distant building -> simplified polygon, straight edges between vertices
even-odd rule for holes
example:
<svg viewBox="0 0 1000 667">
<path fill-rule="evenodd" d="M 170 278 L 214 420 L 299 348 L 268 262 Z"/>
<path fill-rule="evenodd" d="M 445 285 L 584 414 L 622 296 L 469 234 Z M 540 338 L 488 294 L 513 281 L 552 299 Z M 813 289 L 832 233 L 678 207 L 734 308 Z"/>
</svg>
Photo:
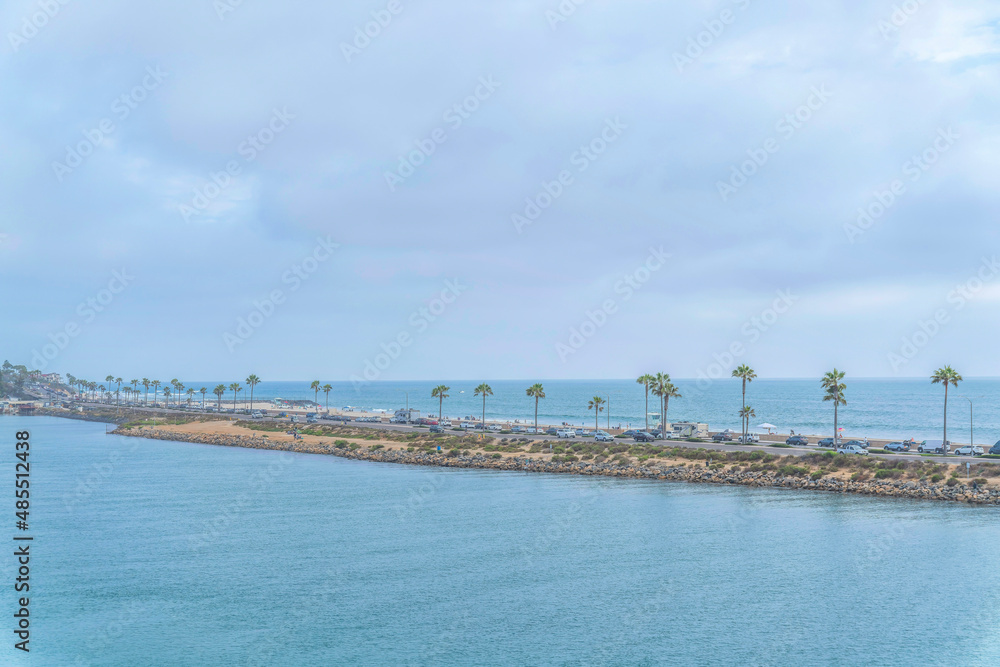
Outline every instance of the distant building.
<svg viewBox="0 0 1000 667">
<path fill-rule="evenodd" d="M 60 373 L 49 373 L 47 374 L 42 374 L 38 376 L 39 381 L 45 382 L 47 383 L 62 384 L 62 379 Z"/>
</svg>

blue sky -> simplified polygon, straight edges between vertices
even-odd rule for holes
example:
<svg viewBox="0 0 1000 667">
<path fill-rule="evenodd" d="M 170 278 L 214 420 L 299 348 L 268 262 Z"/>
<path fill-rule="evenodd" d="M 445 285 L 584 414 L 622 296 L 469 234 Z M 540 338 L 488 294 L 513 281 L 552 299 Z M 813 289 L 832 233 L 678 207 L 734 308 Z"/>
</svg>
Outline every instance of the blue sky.
<svg viewBox="0 0 1000 667">
<path fill-rule="evenodd" d="M 302 378 L 377 379 L 616 378 L 664 369 L 677 377 L 712 375 L 749 362 L 762 377 L 811 377 L 837 365 L 855 376 L 923 376 L 947 362 L 968 376 L 1000 375 L 994 348 L 1000 316 L 999 128 L 1000 5 L 994 2 L 611 2 L 254 2 L 7 2 L 0 9 L 0 146 L 0 279 L 0 349 L 11 361 L 79 375 Z"/>
</svg>

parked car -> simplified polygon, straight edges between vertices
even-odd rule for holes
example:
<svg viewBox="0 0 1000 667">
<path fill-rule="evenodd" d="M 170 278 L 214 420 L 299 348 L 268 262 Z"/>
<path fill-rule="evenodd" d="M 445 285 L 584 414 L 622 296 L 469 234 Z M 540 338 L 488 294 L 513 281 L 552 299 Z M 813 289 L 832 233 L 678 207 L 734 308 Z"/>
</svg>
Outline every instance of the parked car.
<svg viewBox="0 0 1000 667">
<path fill-rule="evenodd" d="M 858 446 L 868 450 L 869 444 L 867 440 L 865 440 L 851 440 L 846 443 L 847 446 Z"/>
<path fill-rule="evenodd" d="M 733 437 L 730 433 L 726 432 L 716 433 L 711 439 L 715 442 L 725 442 L 732 441 Z"/>
<path fill-rule="evenodd" d="M 809 441 L 805 436 L 799 435 L 794 435 L 786 439 L 785 444 L 797 446 L 804 446 L 809 445 Z"/>
<path fill-rule="evenodd" d="M 574 430 L 566 429 L 561 430 L 557 431 L 557 437 L 561 439 L 568 439 L 575 438 L 576 434 Z"/>
<path fill-rule="evenodd" d="M 576 435 L 582 437 L 586 437 L 588 436 L 588 432 L 586 429 L 580 428 L 575 430 Z"/>
<path fill-rule="evenodd" d="M 947 443 L 941 440 L 923 440 L 917 447 L 917 451 L 920 453 L 932 453 L 945 454 L 948 450 Z"/>
<path fill-rule="evenodd" d="M 671 440 L 676 439 L 680 437 L 679 434 L 678 434 L 673 431 L 668 431 L 664 433 L 663 438 L 669 440 Z"/>
<path fill-rule="evenodd" d="M 998 441 L 994 446 L 990 448 L 989 453 L 989 454 L 994 455 L 1000 455 L 1000 441 Z"/>
<path fill-rule="evenodd" d="M 494 431 L 494 432 L 502 430 L 500 425 L 495 424 L 491 424 L 486 428 L 490 431 Z"/>
<path fill-rule="evenodd" d="M 595 442 L 613 442 L 615 438 L 608 433 L 604 431 L 598 431 L 595 435 Z"/>
<path fill-rule="evenodd" d="M 952 452 L 956 455 L 981 456 L 984 454 L 984 449 L 980 446 L 965 445 L 956 449 Z"/>
<path fill-rule="evenodd" d="M 747 434 L 746 436 L 742 435 L 738 438 L 738 442 L 742 444 L 752 444 L 759 443 L 759 435 L 755 434 Z"/>
<path fill-rule="evenodd" d="M 550 427 L 545 430 L 545 434 L 552 436 L 557 435 L 559 429 L 558 429 L 554 427 Z"/>
<path fill-rule="evenodd" d="M 901 442 L 891 442 L 885 445 L 884 448 L 886 451 L 899 452 L 909 451 L 910 447 L 909 443 L 899 441 Z"/>
<path fill-rule="evenodd" d="M 253 419 L 259 419 L 263 418 L 263 415 L 258 411 L 254 411 L 251 415 L 252 420 Z"/>
<path fill-rule="evenodd" d="M 514 426 L 510 429 L 512 433 L 524 433 L 524 428 L 520 426 Z"/>
<path fill-rule="evenodd" d="M 639 431 L 632 429 L 630 429 L 625 431 L 620 435 L 627 437 L 634 437 L 635 434 L 639 432 Z"/>
<path fill-rule="evenodd" d="M 449 428 L 453 426 L 452 422 L 448 420 L 439 420 L 438 425 L 439 425 L 443 427 Z"/>
<path fill-rule="evenodd" d="M 831 448 L 834 447 L 834 438 L 824 438 L 817 441 L 817 446 L 822 447 L 827 447 Z"/>
<path fill-rule="evenodd" d="M 848 454 L 867 455 L 869 454 L 868 450 L 861 446 L 856 444 L 845 444 L 837 449 L 837 453 L 844 454 Z"/>
<path fill-rule="evenodd" d="M 429 432 L 434 433 L 444 433 L 445 431 L 444 427 L 443 427 L 439 425 L 434 425 L 429 427 Z"/>
<path fill-rule="evenodd" d="M 636 442 L 651 442 L 655 441 L 654 436 L 650 433 L 641 431 L 636 433 L 633 437 Z"/>
</svg>

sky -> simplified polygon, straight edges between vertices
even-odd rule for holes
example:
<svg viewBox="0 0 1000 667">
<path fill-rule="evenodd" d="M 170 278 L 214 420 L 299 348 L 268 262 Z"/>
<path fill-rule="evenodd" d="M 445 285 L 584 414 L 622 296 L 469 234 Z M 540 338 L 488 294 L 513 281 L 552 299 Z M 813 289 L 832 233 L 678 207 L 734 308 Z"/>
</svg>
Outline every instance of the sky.
<svg viewBox="0 0 1000 667">
<path fill-rule="evenodd" d="M 1000 376 L 995 346 L 1000 306 L 1000 4 L 993 2 L 757 2 L 379 0 L 347 3 L 184 0 L 162 3 L 33 0 L 0 5 L 0 285 L 0 357 L 36 368 L 98 379 L 114 375 L 350 380 L 626 378 L 660 370 L 679 378 L 716 377 L 745 362 L 762 377 L 815 377 L 835 366 L 856 377 L 924 376 L 948 363 L 967 376 Z"/>
</svg>

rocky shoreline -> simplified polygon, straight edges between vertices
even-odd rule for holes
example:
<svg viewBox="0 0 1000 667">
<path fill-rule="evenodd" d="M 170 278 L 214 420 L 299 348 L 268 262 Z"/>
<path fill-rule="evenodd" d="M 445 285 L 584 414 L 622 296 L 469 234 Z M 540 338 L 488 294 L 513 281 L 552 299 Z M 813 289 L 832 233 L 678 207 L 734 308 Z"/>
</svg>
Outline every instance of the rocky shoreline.
<svg viewBox="0 0 1000 667">
<path fill-rule="evenodd" d="M 965 484 L 948 485 L 914 481 L 884 480 L 853 481 L 834 478 L 813 479 L 784 475 L 770 471 L 755 472 L 714 470 L 693 465 L 675 466 L 651 466 L 621 465 L 609 462 L 554 462 L 522 457 L 495 458 L 487 454 L 457 455 L 432 454 L 394 449 L 352 449 L 331 444 L 320 444 L 301 441 L 273 441 L 263 436 L 179 433 L 174 431 L 119 427 L 112 432 L 117 435 L 222 446 L 288 451 L 303 453 L 331 455 L 349 459 L 410 465 L 565 474 L 746 486 L 750 487 L 796 489 L 886 497 L 959 502 L 981 505 L 1000 505 L 1000 489 L 973 488 Z"/>
</svg>

